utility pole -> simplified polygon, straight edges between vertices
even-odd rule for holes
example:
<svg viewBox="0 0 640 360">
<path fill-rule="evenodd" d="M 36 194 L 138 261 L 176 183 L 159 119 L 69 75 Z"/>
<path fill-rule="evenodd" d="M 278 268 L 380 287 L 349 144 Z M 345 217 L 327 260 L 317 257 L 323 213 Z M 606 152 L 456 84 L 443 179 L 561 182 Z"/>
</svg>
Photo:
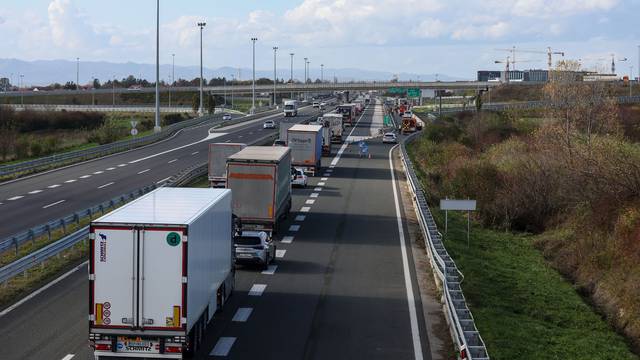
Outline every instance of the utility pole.
<svg viewBox="0 0 640 360">
<path fill-rule="evenodd" d="M 94 106 L 95 104 L 95 86 L 96 80 L 95 76 L 92 76 L 93 81 L 92 86 L 92 101 L 91 105 Z"/>
<path fill-rule="evenodd" d="M 197 25 L 200 29 L 200 97 L 199 108 L 198 112 L 200 116 L 202 116 L 204 112 L 203 111 L 203 71 L 202 40 L 203 29 L 206 24 L 205 22 L 198 22 Z"/>
<path fill-rule="evenodd" d="M 633 96 L 632 95 L 632 90 L 633 72 L 633 65 L 630 66 L 629 83 L 629 97 Z"/>
<path fill-rule="evenodd" d="M 171 82 L 169 92 L 169 107 L 171 107 L 171 98 L 172 88 L 175 81 L 175 70 L 174 72 L 175 66 L 175 53 L 172 53 L 172 71 Z"/>
<path fill-rule="evenodd" d="M 23 82 L 24 74 L 20 74 L 20 85 L 21 103 L 21 107 L 24 108 L 24 95 Z"/>
<path fill-rule="evenodd" d="M 233 85 L 235 82 L 235 75 L 233 74 L 231 74 L 232 79 L 231 92 L 231 109 L 235 108 L 234 107 L 234 100 Z"/>
<path fill-rule="evenodd" d="M 291 91 L 290 98 L 293 99 L 293 69 L 294 57 L 294 53 L 290 53 L 291 59 L 291 65 L 290 82 L 290 86 L 292 86 Z M 640 45 L 639 47 L 639 52 L 640 50 Z"/>
<path fill-rule="evenodd" d="M 160 79 L 159 74 L 159 0 L 158 0 L 156 5 L 157 9 L 156 14 L 157 15 L 156 22 L 156 69 L 155 92 L 155 123 L 154 132 L 160 132 L 161 128 L 160 123 L 160 102 L 159 83 Z"/>
<path fill-rule="evenodd" d="M 252 73 L 252 105 L 251 114 L 255 114 L 255 62 L 255 44 L 258 39 L 256 37 L 252 37 L 251 39 L 252 43 L 252 56 L 253 60 Z"/>
<path fill-rule="evenodd" d="M 276 92 L 277 74 L 277 59 L 276 57 L 278 48 L 276 45 L 274 48 L 273 46 L 274 54 L 274 80 L 273 99 L 273 106 L 275 107 L 277 104 Z"/>
<path fill-rule="evenodd" d="M 116 77 L 114 74 L 112 84 L 112 106 L 115 107 L 115 83 Z"/>
<path fill-rule="evenodd" d="M 321 69 L 321 83 L 325 82 L 323 80 L 323 70 L 324 64 L 322 64 L 320 65 Z"/>
<path fill-rule="evenodd" d="M 306 102 L 307 98 L 307 94 L 306 90 L 308 78 L 307 72 L 308 58 L 305 57 L 304 60 L 304 85 L 303 87 L 305 88 L 304 95 L 304 99 Z"/>
<path fill-rule="evenodd" d="M 77 60 L 77 64 L 76 69 L 77 67 L 76 78 L 76 90 L 79 90 L 79 57 L 77 57 L 76 60 Z"/>
</svg>

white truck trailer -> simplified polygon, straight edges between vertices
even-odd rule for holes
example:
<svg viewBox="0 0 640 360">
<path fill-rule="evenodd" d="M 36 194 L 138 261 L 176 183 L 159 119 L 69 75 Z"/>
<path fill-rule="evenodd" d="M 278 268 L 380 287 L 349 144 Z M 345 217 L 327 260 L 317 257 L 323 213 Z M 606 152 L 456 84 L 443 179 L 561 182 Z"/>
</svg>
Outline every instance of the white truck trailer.
<svg viewBox="0 0 640 360">
<path fill-rule="evenodd" d="M 287 147 L 248 146 L 239 152 L 230 156 L 227 161 L 227 188 L 233 191 L 233 214 L 239 218 L 242 231 L 264 231 L 271 235 L 277 228 L 279 220 L 287 216 L 291 208 L 291 150 Z"/>
<path fill-rule="evenodd" d="M 246 147 L 246 144 L 240 143 L 214 143 L 209 144 L 208 165 L 208 177 L 211 187 L 225 187 L 226 181 L 226 161 L 229 156 L 236 153 Z"/>
<path fill-rule="evenodd" d="M 197 351 L 201 345 L 206 327 L 216 311 L 221 309 L 234 288 L 234 275 L 232 255 L 232 232 L 231 191 L 224 189 L 160 188 L 93 221 L 90 226 L 89 293 L 89 338 L 96 360 L 110 357 L 180 359 Z"/>
<path fill-rule="evenodd" d="M 279 140 L 281 140 L 285 142 L 285 144 L 288 144 L 287 139 L 288 141 L 288 132 L 289 128 L 290 128 L 298 123 L 298 121 L 294 121 L 292 120 L 284 121 L 284 120 L 279 123 Z"/>
<path fill-rule="evenodd" d="M 328 125 L 330 134 L 330 139 L 331 143 L 343 143 L 343 138 L 342 140 L 344 130 L 343 121 L 343 115 L 338 113 L 331 113 L 327 114 L 324 114 L 322 118 L 323 120 L 323 127 Z"/>
<path fill-rule="evenodd" d="M 321 169 L 322 149 L 323 140 L 322 135 L 322 126 L 318 125 L 299 125 L 292 126 L 288 131 L 288 147 L 291 148 L 291 156 L 293 166 L 302 168 L 307 173 L 314 175 Z"/>
<path fill-rule="evenodd" d="M 283 108 L 284 116 L 287 117 L 293 116 L 297 116 L 298 110 L 298 104 L 297 100 L 285 100 Z"/>
</svg>

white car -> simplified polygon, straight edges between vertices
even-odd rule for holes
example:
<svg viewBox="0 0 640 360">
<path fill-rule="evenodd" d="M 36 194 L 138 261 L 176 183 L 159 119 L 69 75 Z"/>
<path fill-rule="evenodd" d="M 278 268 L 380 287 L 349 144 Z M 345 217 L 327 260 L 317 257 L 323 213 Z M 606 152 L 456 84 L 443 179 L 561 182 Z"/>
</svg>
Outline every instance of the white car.
<svg viewBox="0 0 640 360">
<path fill-rule="evenodd" d="M 299 168 L 292 168 L 291 175 L 291 185 L 294 186 L 306 187 L 308 182 L 308 178 L 307 175 L 305 175 L 303 170 Z"/>
<path fill-rule="evenodd" d="M 265 129 L 275 129 L 276 127 L 275 122 L 272 120 L 268 120 L 264 122 L 263 127 Z"/>
<path fill-rule="evenodd" d="M 395 133 L 389 132 L 390 133 L 385 133 L 383 136 L 382 142 L 385 143 L 397 143 L 397 137 Z"/>
<path fill-rule="evenodd" d="M 231 114 L 225 113 L 224 115 L 223 113 L 222 119 L 223 121 L 227 121 L 232 120 L 232 118 Z"/>
</svg>

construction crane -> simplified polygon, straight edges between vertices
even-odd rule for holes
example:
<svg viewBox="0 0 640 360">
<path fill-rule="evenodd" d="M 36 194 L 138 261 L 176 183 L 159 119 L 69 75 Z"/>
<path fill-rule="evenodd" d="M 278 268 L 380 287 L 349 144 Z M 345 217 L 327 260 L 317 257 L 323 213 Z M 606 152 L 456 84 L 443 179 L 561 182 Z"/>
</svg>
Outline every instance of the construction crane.
<svg viewBox="0 0 640 360">
<path fill-rule="evenodd" d="M 599 62 L 608 60 L 608 58 L 581 58 L 577 60 L 581 63 L 579 64 L 582 65 L 582 62 L 586 60 Z M 611 60 L 611 74 L 615 74 L 616 66 L 615 62 L 616 62 L 615 58 L 615 54 L 610 54 Z M 623 62 L 628 61 L 627 57 L 616 60 L 619 62 Z"/>
<path fill-rule="evenodd" d="M 552 55 L 561 55 L 563 58 L 565 55 L 565 53 L 561 51 L 553 51 L 550 46 L 549 48 L 548 46 L 547 51 L 527 50 L 518 49 L 517 50 L 515 46 L 510 49 L 494 49 L 497 51 L 507 51 L 512 53 L 512 59 L 515 59 L 515 56 L 516 52 L 525 53 L 543 54 L 547 54 L 548 58 L 548 69 L 551 70 L 553 64 L 552 59 Z"/>
</svg>

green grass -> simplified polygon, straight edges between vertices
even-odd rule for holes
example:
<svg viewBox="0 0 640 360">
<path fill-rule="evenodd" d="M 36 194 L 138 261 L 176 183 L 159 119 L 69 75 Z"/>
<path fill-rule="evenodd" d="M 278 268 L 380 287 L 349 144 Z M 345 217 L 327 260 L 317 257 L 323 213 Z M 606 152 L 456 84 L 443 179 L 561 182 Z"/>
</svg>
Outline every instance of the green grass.
<svg viewBox="0 0 640 360">
<path fill-rule="evenodd" d="M 467 249 L 466 230 L 466 217 L 462 214 L 449 213 L 449 232 L 445 237 L 445 246 L 464 275 L 463 290 L 477 325 L 492 359 L 639 359 L 630 350 L 625 340 L 612 329 L 557 271 L 549 266 L 541 254 L 534 246 L 535 237 L 523 234 L 519 235 L 485 229 L 477 225 L 472 226 L 471 245 Z M 434 213 L 440 229 L 444 230 L 444 213 L 434 208 Z"/>
</svg>

